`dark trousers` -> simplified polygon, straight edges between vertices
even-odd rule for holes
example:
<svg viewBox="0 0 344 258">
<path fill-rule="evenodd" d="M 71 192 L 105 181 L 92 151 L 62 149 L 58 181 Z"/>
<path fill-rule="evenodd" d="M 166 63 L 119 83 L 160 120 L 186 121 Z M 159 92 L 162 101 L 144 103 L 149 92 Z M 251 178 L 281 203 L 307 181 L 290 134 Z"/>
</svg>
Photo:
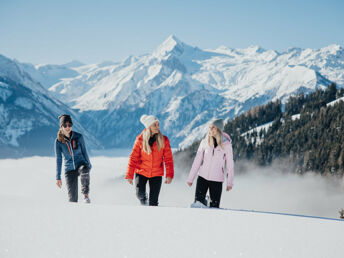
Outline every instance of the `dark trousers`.
<svg viewBox="0 0 344 258">
<path fill-rule="evenodd" d="M 90 169 L 89 167 L 85 165 L 81 165 L 75 170 L 69 171 L 65 173 L 66 183 L 68 191 L 69 201 L 72 202 L 77 202 L 78 200 L 78 176 L 80 176 L 81 180 L 81 188 L 82 194 L 86 195 L 89 193 L 90 175 Z"/>
<path fill-rule="evenodd" d="M 207 180 L 200 176 L 199 176 L 197 180 L 196 190 L 195 195 L 195 201 L 198 201 L 206 205 L 206 200 L 205 200 L 207 192 L 209 188 L 210 198 L 210 207 L 212 207 L 219 208 L 222 191 L 222 182 L 211 181 Z"/>
<path fill-rule="evenodd" d="M 140 201 L 142 205 L 146 205 L 147 203 L 147 198 L 146 187 L 147 181 L 149 182 L 149 186 L 150 190 L 149 195 L 149 205 L 152 206 L 158 206 L 158 200 L 162 182 L 162 177 L 159 176 L 157 177 L 148 178 L 142 175 L 136 173 L 135 177 L 136 195 L 137 197 Z"/>
</svg>

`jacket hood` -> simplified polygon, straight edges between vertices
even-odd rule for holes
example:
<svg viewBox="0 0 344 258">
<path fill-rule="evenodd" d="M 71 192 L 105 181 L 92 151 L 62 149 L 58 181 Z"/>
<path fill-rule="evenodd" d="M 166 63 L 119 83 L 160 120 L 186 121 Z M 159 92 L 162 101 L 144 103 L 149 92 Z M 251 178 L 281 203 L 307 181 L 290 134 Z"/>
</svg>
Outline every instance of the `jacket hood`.
<svg viewBox="0 0 344 258">
<path fill-rule="evenodd" d="M 227 133 L 222 132 L 221 135 L 222 133 L 222 143 L 224 144 L 228 144 L 226 143 L 231 144 L 232 142 L 232 141 L 230 137 Z M 207 139 L 208 136 L 206 134 L 205 138 L 203 138 L 201 142 L 201 147 L 202 145 L 204 149 L 205 148 L 208 146 Z"/>
<path fill-rule="evenodd" d="M 228 141 L 230 143 L 232 143 L 230 136 L 226 133 L 224 132 L 222 132 L 222 137 L 223 143 L 224 143 Z"/>
</svg>

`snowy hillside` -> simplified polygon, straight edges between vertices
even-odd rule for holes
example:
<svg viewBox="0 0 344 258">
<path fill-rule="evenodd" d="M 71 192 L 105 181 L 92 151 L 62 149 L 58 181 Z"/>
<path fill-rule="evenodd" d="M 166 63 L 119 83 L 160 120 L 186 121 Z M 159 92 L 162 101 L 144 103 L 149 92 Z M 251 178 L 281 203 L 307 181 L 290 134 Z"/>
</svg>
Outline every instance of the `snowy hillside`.
<svg viewBox="0 0 344 258">
<path fill-rule="evenodd" d="M 265 50 L 257 46 L 250 47 L 246 49 L 231 49 L 224 46 L 214 50 L 203 50 L 188 45 L 178 39 L 174 36 L 170 36 L 150 54 L 136 57 L 130 57 L 120 63 L 116 63 L 87 66 L 77 77 L 64 80 L 50 88 L 53 94 L 57 97 L 68 101 L 72 107 L 85 114 L 92 116 L 96 120 L 90 124 L 91 130 L 96 132 L 104 143 L 110 147 L 117 146 L 126 146 L 133 141 L 136 134 L 140 131 L 138 119 L 142 113 L 151 113 L 156 115 L 160 118 L 164 133 L 171 137 L 171 142 L 175 146 L 185 147 L 201 136 L 206 131 L 206 123 L 215 117 L 231 118 L 253 106 L 261 105 L 277 98 L 284 100 L 291 94 L 302 92 L 308 93 L 318 88 L 324 88 L 332 81 L 337 83 L 340 88 L 344 86 L 344 49 L 336 44 L 320 49 L 307 49 L 291 48 L 282 53 L 271 50 Z"/>
<path fill-rule="evenodd" d="M 336 100 L 326 104 L 328 105 L 326 106 L 331 106 L 336 105 L 334 104 L 341 102 L 339 101 L 344 101 L 344 97 L 340 97 L 342 98 L 336 99 Z"/>
<path fill-rule="evenodd" d="M 36 65 L 36 66 L 27 63 L 19 64 L 25 72 L 27 72 L 34 80 L 38 82 L 43 86 L 48 89 L 49 88 L 53 85 L 61 81 L 62 79 L 71 78 L 78 76 L 79 74 L 76 70 L 72 69 L 77 65 L 82 65 L 81 63 L 73 62 L 72 62 L 65 65 Z"/>
<path fill-rule="evenodd" d="M 186 177 L 177 170 L 175 179 L 170 186 L 163 184 L 160 199 L 160 207 L 145 207 L 139 206 L 132 187 L 123 179 L 128 157 L 109 158 L 101 157 L 90 157 L 93 164 L 91 179 L 91 192 L 92 204 L 68 204 L 65 184 L 60 191 L 55 184 L 55 162 L 53 158 L 34 157 L 16 160 L 0 160 L 0 200 L 2 207 L 0 215 L 0 258 L 33 257 L 89 258 L 100 257 L 260 257 L 264 258 L 289 257 L 336 258 L 342 257 L 344 247 L 341 235 L 344 229 L 344 221 L 324 219 L 228 210 L 186 208 L 193 199 L 195 188 L 189 188 L 185 183 Z M 249 175 L 237 175 L 233 191 L 223 193 L 222 207 L 238 209 L 243 208 L 324 216 L 337 217 L 337 210 L 342 203 L 343 190 L 339 186 L 320 177 L 311 175 L 303 177 L 289 174 L 277 175 L 275 170 L 270 174 L 265 171 L 257 171 Z"/>
<path fill-rule="evenodd" d="M 89 136 L 88 132 L 84 128 L 78 121 L 78 114 L 62 103 L 52 97 L 48 91 L 30 77 L 16 62 L 1 56 L 0 57 L 0 149 L 0 157 L 12 157 L 37 154 L 42 155 L 53 155 L 53 143 L 59 126 L 58 121 L 58 116 L 63 113 L 71 113 L 75 118 L 75 125 L 76 129 Z M 96 140 L 90 137 L 87 137 L 89 145 L 94 148 L 100 146 Z"/>
</svg>

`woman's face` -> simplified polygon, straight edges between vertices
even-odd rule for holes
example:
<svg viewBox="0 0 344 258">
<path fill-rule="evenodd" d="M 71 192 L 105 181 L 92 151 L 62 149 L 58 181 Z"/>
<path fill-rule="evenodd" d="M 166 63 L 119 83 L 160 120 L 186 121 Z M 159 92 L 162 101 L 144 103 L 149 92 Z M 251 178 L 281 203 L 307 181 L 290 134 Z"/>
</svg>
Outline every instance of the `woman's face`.
<svg viewBox="0 0 344 258">
<path fill-rule="evenodd" d="M 159 133 L 159 122 L 158 121 L 154 122 L 150 127 L 150 130 L 152 134 L 153 135 L 157 133 Z"/>
<path fill-rule="evenodd" d="M 61 127 L 64 135 L 69 135 L 72 130 L 72 124 L 68 122 L 66 123 L 64 123 Z"/>
<path fill-rule="evenodd" d="M 217 133 L 218 135 L 218 130 L 216 126 L 212 125 L 210 125 L 209 130 L 209 135 L 213 137 L 216 137 Z"/>
</svg>

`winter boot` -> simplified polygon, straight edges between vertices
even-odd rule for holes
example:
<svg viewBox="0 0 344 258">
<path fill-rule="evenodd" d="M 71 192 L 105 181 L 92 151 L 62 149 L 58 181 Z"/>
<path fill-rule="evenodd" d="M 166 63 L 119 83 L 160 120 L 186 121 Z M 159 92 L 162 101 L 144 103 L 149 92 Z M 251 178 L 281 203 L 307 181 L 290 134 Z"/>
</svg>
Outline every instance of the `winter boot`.
<svg viewBox="0 0 344 258">
<path fill-rule="evenodd" d="M 91 203 L 91 201 L 88 195 L 84 195 L 84 201 L 83 199 L 84 203 L 89 203 L 87 204 Z"/>
</svg>

